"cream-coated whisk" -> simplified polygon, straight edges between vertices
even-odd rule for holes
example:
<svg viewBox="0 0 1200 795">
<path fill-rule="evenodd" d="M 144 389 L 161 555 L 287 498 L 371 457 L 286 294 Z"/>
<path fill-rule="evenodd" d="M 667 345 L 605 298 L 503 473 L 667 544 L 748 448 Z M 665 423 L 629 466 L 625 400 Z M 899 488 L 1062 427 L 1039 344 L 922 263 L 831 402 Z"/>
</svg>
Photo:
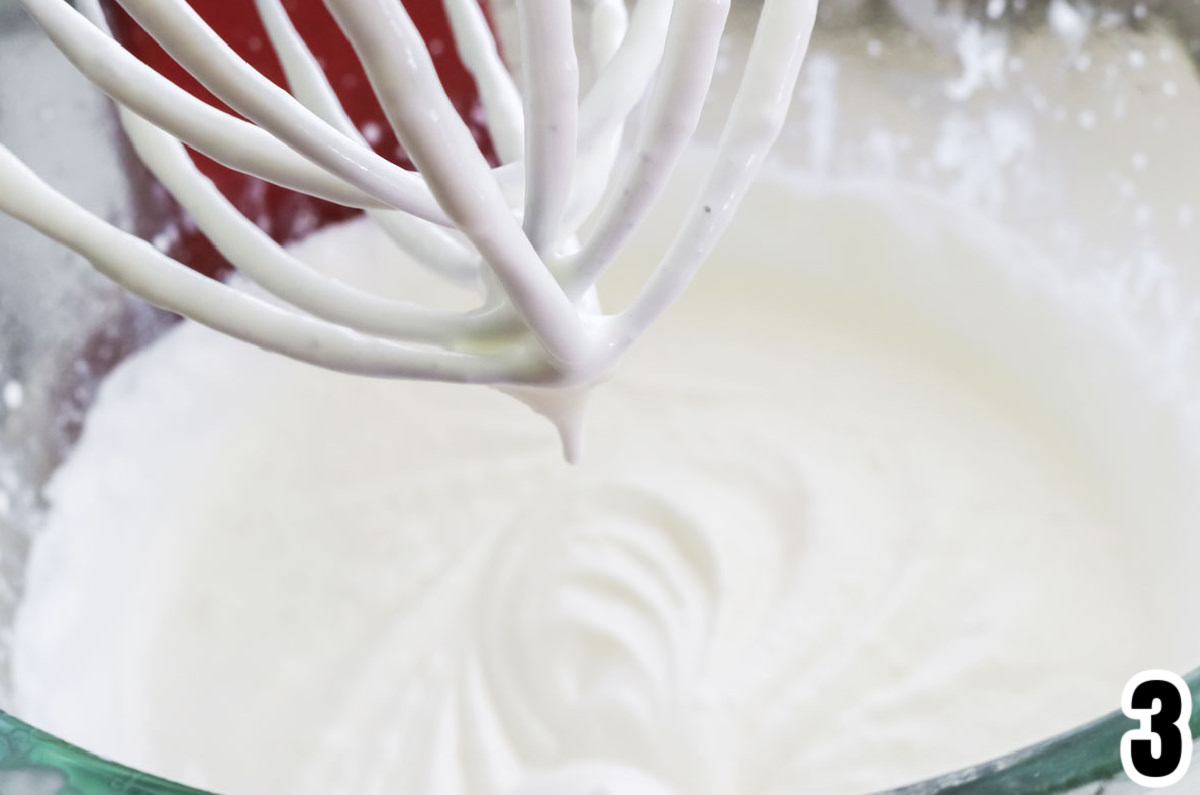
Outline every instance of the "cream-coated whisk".
<svg viewBox="0 0 1200 795">
<path fill-rule="evenodd" d="M 516 0 L 523 91 L 509 75 L 477 0 L 444 0 L 457 48 L 478 86 L 501 166 L 489 165 L 438 79 L 425 44 L 399 0 L 324 0 L 358 56 L 391 125 L 418 171 L 407 171 L 375 154 L 357 132 L 279 0 L 254 0 L 291 89 L 279 88 L 233 52 L 183 0 L 119 0 L 124 9 L 200 82 L 244 119 L 197 100 L 125 51 L 110 35 L 97 0 L 19 0 L 63 53 L 120 106 L 121 120 L 139 156 L 237 270 L 283 303 L 272 302 L 197 275 L 148 243 L 115 228 L 59 194 L 0 146 L 0 208 L 81 253 L 100 271 L 150 302 L 263 348 L 327 368 L 367 375 L 509 386 L 562 387 L 565 394 L 596 381 L 685 287 L 722 232 L 781 128 L 814 22 L 817 0 L 765 0 L 746 69 L 726 121 L 713 165 L 662 262 L 629 304 L 610 314 L 600 307 L 593 286 L 642 222 L 693 136 L 714 71 L 731 0 L 640 0 L 628 11 L 623 0 L 595 0 L 584 8 L 565 0 Z M 479 304 L 467 312 L 451 312 L 377 296 L 320 274 L 298 261 L 234 208 L 195 167 L 187 146 L 230 168 L 323 199 L 365 210 L 398 246 L 435 273 L 478 290 Z M 588 58 L 597 78 L 581 91 L 579 58 Z M 576 51 L 576 27 L 585 31 L 583 52 Z"/>
</svg>

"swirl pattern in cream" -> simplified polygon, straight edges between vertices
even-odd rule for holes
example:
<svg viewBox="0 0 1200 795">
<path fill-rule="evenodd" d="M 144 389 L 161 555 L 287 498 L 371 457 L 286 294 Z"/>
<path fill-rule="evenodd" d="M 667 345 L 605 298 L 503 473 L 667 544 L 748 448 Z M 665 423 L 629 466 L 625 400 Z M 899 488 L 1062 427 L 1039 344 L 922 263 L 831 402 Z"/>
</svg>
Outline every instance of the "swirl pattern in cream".
<svg viewBox="0 0 1200 795">
<path fill-rule="evenodd" d="M 939 345 L 819 291 L 827 266 L 852 275 L 857 264 L 793 259 L 796 251 L 832 251 L 938 278 L 988 267 L 989 255 L 913 232 L 914 215 L 888 214 L 875 196 L 823 197 L 818 205 L 789 194 L 754 198 L 690 292 L 593 397 L 585 462 L 564 466 L 551 429 L 500 393 L 352 378 L 311 370 L 184 324 L 109 379 L 78 450 L 54 483 L 50 523 L 35 552 L 16 658 L 22 715 L 102 753 L 230 795 L 288 792 L 297 795 L 764 795 L 871 792 L 995 756 L 1109 710 L 1140 653 L 1183 666 L 1194 653 L 1142 621 L 1149 586 L 1126 563 L 1130 542 L 1085 463 L 1056 437 L 1011 382 L 996 389 Z M 394 264 L 369 225 L 352 224 L 314 236 L 297 253 L 332 273 L 349 263 Z M 961 318 L 987 318 L 1000 301 L 994 289 Z"/>
</svg>

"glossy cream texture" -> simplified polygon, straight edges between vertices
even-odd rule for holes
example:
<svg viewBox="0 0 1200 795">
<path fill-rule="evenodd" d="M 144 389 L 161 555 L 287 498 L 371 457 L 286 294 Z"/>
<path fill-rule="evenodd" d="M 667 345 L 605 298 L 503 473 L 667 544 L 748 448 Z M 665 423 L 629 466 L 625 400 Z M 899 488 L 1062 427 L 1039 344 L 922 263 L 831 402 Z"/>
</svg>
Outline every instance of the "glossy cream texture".
<svg viewBox="0 0 1200 795">
<path fill-rule="evenodd" d="M 1099 437 L 1043 394 L 1094 407 L 1153 406 L 1150 383 L 1130 378 L 1105 391 L 1073 362 L 1104 357 L 1118 373 L 1127 357 L 1105 318 L 1084 318 L 1050 280 L 1027 277 L 1052 266 L 1018 239 L 924 195 L 896 188 L 813 190 L 781 180 L 760 185 L 697 281 L 591 400 L 584 462 L 565 466 L 550 428 L 523 405 L 494 391 L 364 379 L 314 370 L 184 323 L 109 379 L 74 456 L 54 480 L 48 528 L 34 549 L 28 595 L 17 629 L 15 670 L 21 716 L 98 752 L 229 795 L 357 793 L 646 793 L 862 793 L 915 780 L 1010 751 L 1113 709 L 1130 673 L 1149 667 L 1185 669 L 1200 659 L 1199 610 L 1161 561 L 1194 554 L 1194 505 L 1158 477 L 1190 465 L 1111 411 L 1111 435 Z M 381 291 L 454 304 L 367 222 L 319 232 L 294 253 L 321 270 Z M 636 290 L 639 267 L 652 265 L 692 186 L 678 185 L 607 294 Z M 1179 524 L 1145 522 L 1129 510 L 1151 497 Z"/>
</svg>

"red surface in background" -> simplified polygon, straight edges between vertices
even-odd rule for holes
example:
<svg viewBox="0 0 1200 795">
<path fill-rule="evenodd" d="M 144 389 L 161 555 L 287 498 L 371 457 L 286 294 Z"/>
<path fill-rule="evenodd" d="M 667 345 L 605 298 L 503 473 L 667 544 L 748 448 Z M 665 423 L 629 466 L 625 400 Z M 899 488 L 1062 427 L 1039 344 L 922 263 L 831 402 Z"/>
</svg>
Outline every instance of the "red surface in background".
<svg viewBox="0 0 1200 795">
<path fill-rule="evenodd" d="M 399 146 L 350 45 L 323 4 L 317 0 L 283 0 L 295 26 L 317 58 L 352 119 L 360 129 L 379 133 L 372 146 L 379 154 L 407 168 L 413 168 Z M 252 219 L 280 243 L 295 239 L 322 225 L 356 215 L 359 211 L 315 199 L 229 170 L 200 155 L 192 153 L 199 167 L 248 218 Z M 474 83 L 458 58 L 442 4 L 433 0 L 417 0 L 404 5 L 429 46 L 430 54 L 452 101 L 470 127 L 486 156 L 495 159 L 486 133 Z M 191 5 L 235 51 L 275 83 L 286 86 L 281 68 L 250 0 L 191 0 Z M 113 2 L 107 8 L 115 35 L 133 54 L 193 94 L 221 108 L 229 110 L 177 64 Z M 227 272 L 230 266 L 175 205 L 166 211 L 161 230 L 179 235 L 167 248 L 168 254 L 200 271 L 214 276 Z"/>
</svg>

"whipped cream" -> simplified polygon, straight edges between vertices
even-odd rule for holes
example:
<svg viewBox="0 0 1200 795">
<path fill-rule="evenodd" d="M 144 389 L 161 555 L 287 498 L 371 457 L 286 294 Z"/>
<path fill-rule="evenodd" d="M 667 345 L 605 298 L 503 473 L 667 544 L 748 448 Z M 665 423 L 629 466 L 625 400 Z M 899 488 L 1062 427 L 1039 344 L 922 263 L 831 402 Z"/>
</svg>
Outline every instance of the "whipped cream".
<svg viewBox="0 0 1200 795">
<path fill-rule="evenodd" d="M 1133 356 L 1099 319 L 1074 311 L 1036 249 L 978 217 L 902 187 L 812 189 L 781 177 L 759 184 L 694 285 L 629 354 L 611 382 L 592 394 L 583 463 L 564 465 L 552 430 L 523 405 L 495 391 L 352 377 L 309 368 L 184 322 L 107 380 L 76 451 L 52 483 L 49 522 L 33 553 L 13 661 L 20 716 L 99 753 L 227 795 L 264 793 L 687 793 L 861 793 L 917 780 L 1013 750 L 1116 708 L 1123 681 L 1145 667 L 1187 668 L 1200 658 L 1200 606 L 1178 597 L 1189 584 L 1161 574 L 1162 550 L 1194 561 L 1196 508 L 1185 490 L 1146 483 L 1192 465 L 1137 435 L 1137 415 L 1110 411 L 1111 434 L 1095 434 L 1083 415 L 1129 406 L 1174 422 L 1147 382 L 1129 379 L 1105 393 L 1079 362 L 1107 359 L 1109 375 Z M 365 220 L 318 232 L 292 252 L 315 269 L 382 294 L 451 305 L 455 299 Z M 613 299 L 634 290 L 670 241 L 666 232 L 696 191 L 679 182 L 601 290 Z M 1144 522 L 1134 508 L 1150 494 L 1173 522 Z"/>
</svg>

